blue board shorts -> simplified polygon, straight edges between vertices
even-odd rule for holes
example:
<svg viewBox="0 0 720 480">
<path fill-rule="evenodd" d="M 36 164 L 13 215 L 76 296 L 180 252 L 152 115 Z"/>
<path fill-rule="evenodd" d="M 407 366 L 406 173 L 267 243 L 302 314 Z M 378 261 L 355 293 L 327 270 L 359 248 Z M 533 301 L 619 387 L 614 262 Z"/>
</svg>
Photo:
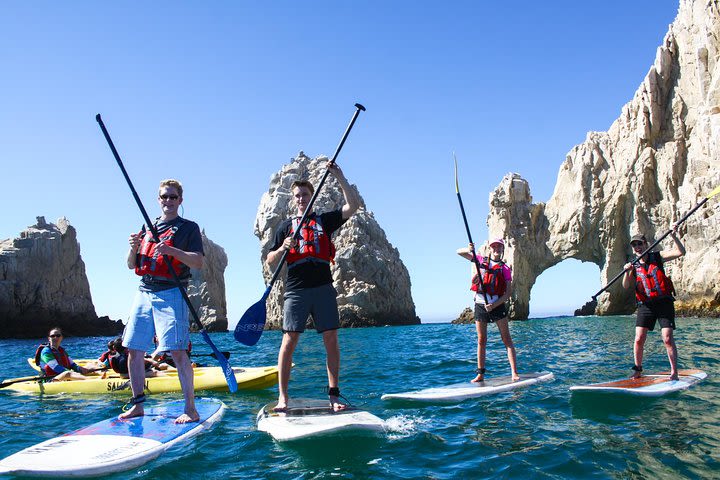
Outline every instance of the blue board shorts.
<svg viewBox="0 0 720 480">
<path fill-rule="evenodd" d="M 123 345 L 133 350 L 148 351 L 155 348 L 162 351 L 187 350 L 189 343 L 189 310 L 178 287 L 165 290 L 153 292 L 141 291 L 137 292 L 123 336 Z M 158 340 L 158 346 L 156 348 L 152 339 L 156 335 Z"/>
<path fill-rule="evenodd" d="M 337 305 L 337 292 L 331 283 L 317 287 L 298 289 L 285 292 L 284 301 L 283 332 L 304 332 L 308 317 L 311 315 L 318 333 L 339 328 L 339 315 Z"/>
</svg>

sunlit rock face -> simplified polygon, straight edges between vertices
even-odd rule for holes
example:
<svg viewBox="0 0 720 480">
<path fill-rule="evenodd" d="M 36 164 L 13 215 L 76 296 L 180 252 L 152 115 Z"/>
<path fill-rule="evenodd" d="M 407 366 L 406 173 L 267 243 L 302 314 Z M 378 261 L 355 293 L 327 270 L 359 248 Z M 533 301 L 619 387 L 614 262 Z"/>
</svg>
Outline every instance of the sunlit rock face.
<svg viewBox="0 0 720 480">
<path fill-rule="evenodd" d="M 56 224 L 46 222 L 44 217 L 37 217 L 37 223 L 20 232 L 19 237 L 0 241 L 0 338 L 45 338 L 49 330 L 56 326 L 61 327 L 66 335 L 111 335 L 122 331 L 122 324 L 105 317 L 98 318 L 95 311 L 75 229 L 66 218 L 60 218 Z"/>
<path fill-rule="evenodd" d="M 568 258 L 595 263 L 600 269 L 600 281 L 603 286 L 620 271 L 631 256 L 629 240 L 634 233 L 644 232 L 651 244 L 720 184 L 720 10 L 717 2 L 681 0 L 677 18 L 670 27 L 651 67 L 632 100 L 623 107 L 620 115 L 607 132 L 589 132 L 585 141 L 571 150 L 560 167 L 554 193 L 547 203 L 533 203 L 529 184 L 518 174 L 507 174 L 491 194 L 488 222 L 490 237 L 504 237 L 508 242 L 505 257 L 514 269 L 514 291 L 510 311 L 511 318 L 523 319 L 528 317 L 531 287 L 542 272 Z M 687 255 L 666 265 L 675 283 L 677 294 L 676 310 L 682 315 L 720 316 L 720 198 L 719 194 L 687 220 L 680 229 L 680 237 L 687 249 Z M 597 298 L 597 314 L 631 313 L 635 308 L 633 292 L 624 290 L 619 281 Z M 671 248 L 671 240 L 660 243 L 660 248 Z M 558 296 L 563 294 L 563 285 L 557 285 Z M 588 292 L 588 301 L 595 292 Z"/>
<path fill-rule="evenodd" d="M 192 277 L 187 289 L 188 295 L 206 331 L 227 331 L 228 327 L 226 296 L 224 277 L 224 273 L 228 263 L 228 258 L 223 248 L 208 238 L 203 229 L 202 237 L 204 256 L 203 269 L 191 269 Z M 198 327 L 191 322 L 191 329 L 195 331 Z"/>
<path fill-rule="evenodd" d="M 411 295 L 409 273 L 400 258 L 399 251 L 391 245 L 384 232 L 361 198 L 361 207 L 332 237 L 337 250 L 335 261 L 331 268 L 338 301 L 341 323 L 342 327 L 420 324 Z M 256 217 L 255 234 L 260 239 L 262 264 L 266 281 L 270 279 L 273 272 L 267 269 L 264 262 L 272 245 L 273 237 L 281 222 L 295 213 L 290 186 L 296 180 L 305 179 L 317 186 L 325 172 L 326 157 L 310 158 L 301 153 L 271 177 L 268 191 L 263 194 Z M 317 198 L 313 210 L 320 213 L 341 208 L 344 203 L 342 192 L 336 180 L 330 174 Z M 280 329 L 282 324 L 282 303 L 285 273 L 283 272 L 273 289 L 267 301 L 267 329 Z"/>
</svg>

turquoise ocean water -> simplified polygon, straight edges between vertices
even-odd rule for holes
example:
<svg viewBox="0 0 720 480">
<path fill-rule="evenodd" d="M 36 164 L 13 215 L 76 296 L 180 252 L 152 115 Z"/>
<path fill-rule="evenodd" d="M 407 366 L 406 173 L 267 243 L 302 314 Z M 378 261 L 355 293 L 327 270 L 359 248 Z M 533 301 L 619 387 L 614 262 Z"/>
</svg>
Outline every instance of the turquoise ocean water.
<svg viewBox="0 0 720 480">
<path fill-rule="evenodd" d="M 507 393 L 447 405 L 389 404 L 380 400 L 381 394 L 470 380 L 475 366 L 475 334 L 473 325 L 432 324 L 408 327 L 345 329 L 340 332 L 342 351 L 341 390 L 349 399 L 387 421 L 388 430 L 381 438 L 344 441 L 342 437 L 282 446 L 254 427 L 257 409 L 276 398 L 276 388 L 247 393 L 207 393 L 224 401 L 229 408 L 221 423 L 192 442 L 179 446 L 139 469 L 109 477 L 119 479 L 142 478 L 164 479 L 247 478 L 305 479 L 328 478 L 450 479 L 474 478 L 720 478 L 720 323 L 714 319 L 679 319 L 676 335 L 682 368 L 703 368 L 710 377 L 687 391 L 651 401 L 617 397 L 572 398 L 568 389 L 572 385 L 620 378 L 630 374 L 633 327 L 633 317 L 542 318 L 511 324 L 521 372 L 550 370 L 555 374 L 555 381 Z M 119 413 L 124 396 L 27 396 L 0 389 L 0 451 L 2 456 Z M 321 336 L 309 331 L 304 335 L 296 353 L 291 392 L 294 397 L 321 397 L 326 380 Z M 234 341 L 231 333 L 211 335 L 220 350 L 232 350 L 231 363 L 235 366 L 274 365 L 280 340 L 279 332 L 265 332 L 257 347 L 244 347 Z M 0 344 L 0 379 L 33 374 L 24 359 L 34 353 L 36 341 L 2 340 Z M 495 326 L 489 327 L 488 376 L 509 374 L 506 355 Z M 102 352 L 106 338 L 67 338 L 63 344 L 75 358 L 94 357 Z M 645 371 L 667 369 L 667 358 L 657 331 L 650 334 L 646 348 Z M 193 339 L 196 353 L 208 350 L 199 335 Z M 178 398 L 179 394 L 153 395 L 152 402 Z"/>
</svg>

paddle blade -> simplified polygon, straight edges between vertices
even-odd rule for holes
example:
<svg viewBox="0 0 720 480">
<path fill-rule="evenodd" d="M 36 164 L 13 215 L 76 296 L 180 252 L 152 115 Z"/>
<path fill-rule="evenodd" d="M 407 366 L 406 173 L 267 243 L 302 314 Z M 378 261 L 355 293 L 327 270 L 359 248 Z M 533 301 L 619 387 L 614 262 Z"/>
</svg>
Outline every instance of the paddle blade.
<svg viewBox="0 0 720 480">
<path fill-rule="evenodd" d="M 231 366 L 230 366 L 228 361 L 217 348 L 211 340 L 207 333 L 203 328 L 200 332 L 204 340 L 211 348 L 213 350 L 214 356 L 218 361 L 223 371 L 230 392 L 235 393 L 238 388 L 237 381 Z"/>
<path fill-rule="evenodd" d="M 720 193 L 720 186 L 719 186 L 715 188 L 706 198 L 709 199 Z"/>
<path fill-rule="evenodd" d="M 237 341 L 248 346 L 252 346 L 256 344 L 263 332 L 266 321 L 266 300 L 273 285 L 269 285 L 261 299 L 250 307 L 244 314 L 236 326 L 234 332 L 234 336 Z"/>
</svg>

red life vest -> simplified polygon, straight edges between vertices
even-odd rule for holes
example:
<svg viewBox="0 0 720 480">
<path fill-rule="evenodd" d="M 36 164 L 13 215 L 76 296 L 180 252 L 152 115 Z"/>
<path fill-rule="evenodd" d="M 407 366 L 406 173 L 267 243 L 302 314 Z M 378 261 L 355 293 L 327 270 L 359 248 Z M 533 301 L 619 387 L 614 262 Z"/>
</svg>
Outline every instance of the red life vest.
<svg viewBox="0 0 720 480">
<path fill-rule="evenodd" d="M 42 367 L 40 368 L 46 375 L 53 376 L 57 374 L 55 371 L 46 364 L 41 366 L 41 357 L 42 352 L 45 347 L 48 347 L 59 365 L 69 370 L 72 369 L 72 363 L 68 354 L 61 345 L 57 350 L 53 348 L 48 344 L 42 344 L 37 347 L 35 355 L 35 364 Z"/>
<path fill-rule="evenodd" d="M 636 285 L 635 293 L 638 302 L 648 302 L 659 298 L 672 297 L 675 293 L 673 284 L 671 279 L 665 274 L 662 259 L 658 252 L 651 252 L 648 256 L 647 260 L 645 264 L 638 263 L 635 265 Z"/>
<path fill-rule="evenodd" d="M 480 257 L 480 272 L 482 275 L 482 290 L 487 294 L 492 295 L 503 296 L 507 289 L 507 284 L 503 270 L 505 263 L 501 261 L 490 267 L 489 263 L 490 261 L 488 257 Z M 479 292 L 478 287 L 480 275 L 476 274 L 473 276 L 470 289 L 475 292 Z"/>
<path fill-rule="evenodd" d="M 322 262 L 329 264 L 334 262 L 335 252 L 335 248 L 328 234 L 323 230 L 319 216 L 313 215 L 303 224 L 297 247 L 292 249 L 288 252 L 287 261 L 289 267 L 296 266 L 310 260 Z M 297 229 L 300 218 L 296 217 L 292 221 L 290 234 L 293 235 Z"/>
<path fill-rule="evenodd" d="M 135 272 L 140 276 L 149 275 L 153 277 L 172 278 L 172 275 L 163 255 L 159 255 L 157 251 L 158 242 L 155 241 L 152 234 L 143 227 L 140 233 L 141 237 L 141 241 L 137 256 Z M 158 240 L 169 246 L 174 246 L 174 236 L 179 229 L 186 221 L 178 217 L 180 220 L 171 227 L 158 234 L 159 238 Z M 168 257 L 176 273 L 179 277 L 181 270 L 182 262 L 173 257 Z"/>
</svg>

